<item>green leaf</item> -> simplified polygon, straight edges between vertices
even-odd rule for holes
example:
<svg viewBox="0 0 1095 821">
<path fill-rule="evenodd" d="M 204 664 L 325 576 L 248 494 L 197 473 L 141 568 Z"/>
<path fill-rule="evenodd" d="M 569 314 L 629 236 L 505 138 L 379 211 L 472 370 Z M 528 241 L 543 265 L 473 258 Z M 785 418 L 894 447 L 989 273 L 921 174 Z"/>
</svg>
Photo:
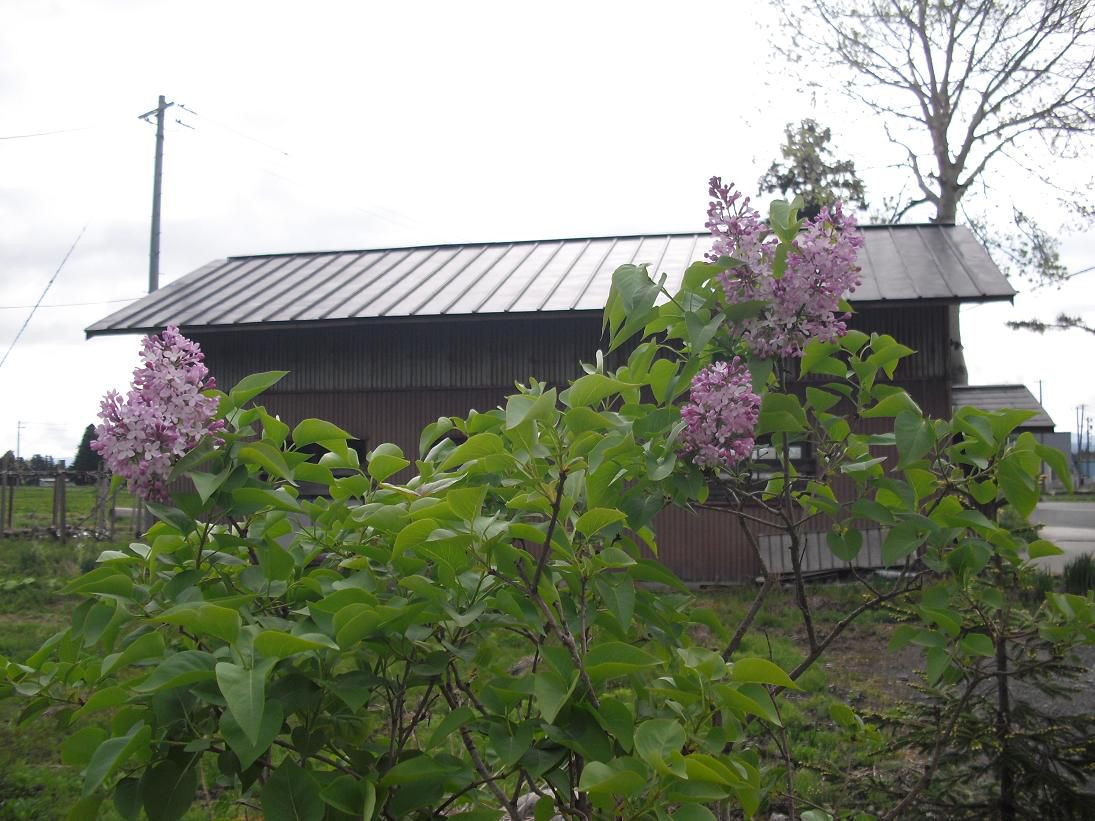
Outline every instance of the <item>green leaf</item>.
<svg viewBox="0 0 1095 821">
<path fill-rule="evenodd" d="M 96 821 L 99 817 L 100 807 L 103 801 L 103 796 L 99 795 L 90 795 L 82 798 L 71 807 L 65 817 L 65 821 Z"/>
<path fill-rule="evenodd" d="M 342 775 L 327 783 L 321 790 L 320 794 L 322 801 L 340 812 L 351 816 L 360 817 L 365 797 L 362 785 L 355 777 L 348 775 Z"/>
<path fill-rule="evenodd" d="M 301 768 L 291 759 L 285 759 L 275 770 L 261 792 L 261 803 L 265 821 L 320 821 L 326 815 L 318 786 L 310 774 Z"/>
<path fill-rule="evenodd" d="M 1039 497 L 1039 491 L 1036 485 L 1035 478 L 1024 468 L 1022 460 L 1013 453 L 1007 456 L 998 463 L 997 474 L 998 481 L 1006 499 L 1016 510 L 1020 515 L 1026 518 L 1030 516 L 1037 504 Z"/>
<path fill-rule="evenodd" d="M 268 508 L 290 512 L 301 512 L 302 508 L 299 502 L 287 491 L 283 488 L 277 488 L 272 490 L 267 488 L 243 487 L 232 491 L 231 496 L 234 504 L 241 505 L 258 510 Z M 299 468 L 294 471 L 294 475 Z"/>
<path fill-rule="evenodd" d="M 1063 555 L 1065 551 L 1048 540 L 1040 539 L 1032 542 L 1028 545 L 1028 554 L 1030 559 L 1036 559 L 1046 557 Z"/>
<path fill-rule="evenodd" d="M 240 613 L 236 610 L 205 602 L 196 604 L 188 603 L 174 607 L 157 616 L 154 620 L 181 626 L 200 636 L 213 636 L 227 642 L 235 641 L 239 633 L 241 622 Z"/>
<path fill-rule="evenodd" d="M 270 388 L 287 375 L 289 371 L 270 371 L 248 375 L 238 382 L 229 393 L 229 398 L 236 407 L 241 407 L 247 402 Z"/>
<path fill-rule="evenodd" d="M 560 400 L 570 408 L 590 406 L 626 389 L 641 387 L 637 385 L 623 382 L 617 379 L 598 373 L 584 375 L 573 382 L 571 386 L 560 395 Z"/>
<path fill-rule="evenodd" d="M 814 340 L 808 343 L 805 348 L 800 363 L 800 374 L 804 376 L 813 373 L 818 373 L 844 377 L 847 372 L 847 366 L 831 354 L 841 349 L 838 345 L 834 343 Z"/>
<path fill-rule="evenodd" d="M 425 457 L 438 441 L 446 434 L 453 429 L 454 425 L 449 417 L 439 417 L 437 421 L 426 426 L 423 430 L 420 436 L 419 448 L 421 457 Z"/>
<path fill-rule="evenodd" d="M 585 660 L 586 671 L 590 679 L 595 683 L 648 668 L 658 666 L 663 663 L 661 659 L 636 646 L 622 642 L 603 642 L 592 646 L 587 653 Z"/>
<path fill-rule="evenodd" d="M 887 565 L 894 565 L 914 552 L 926 541 L 927 535 L 915 522 L 907 520 L 899 523 L 888 531 L 882 545 L 881 550 L 883 562 Z"/>
<path fill-rule="evenodd" d="M 901 458 L 898 467 L 903 467 L 919 460 L 930 450 L 935 443 L 934 427 L 920 415 L 909 411 L 903 411 L 896 416 L 894 430 L 898 452 Z"/>
<path fill-rule="evenodd" d="M 797 433 L 806 429 L 806 416 L 797 397 L 792 394 L 766 393 L 762 399 L 756 430 L 757 435 L 772 433 Z"/>
<path fill-rule="evenodd" d="M 282 453 L 267 443 L 258 440 L 240 448 L 238 456 L 240 460 L 246 464 L 258 466 L 273 476 L 290 481 L 293 481 L 293 472 L 286 462 Z"/>
<path fill-rule="evenodd" d="M 405 458 L 401 449 L 394 444 L 384 443 L 379 446 L 369 454 L 367 469 L 370 476 L 378 482 L 383 482 L 396 473 L 410 465 L 410 461 Z"/>
<path fill-rule="evenodd" d="M 635 750 L 641 759 L 657 771 L 667 775 L 681 776 L 683 768 L 683 758 L 680 751 L 686 740 L 685 730 L 677 721 L 670 719 L 650 719 L 638 725 L 634 735 Z"/>
<path fill-rule="evenodd" d="M 283 658 L 303 652 L 328 649 L 339 650 L 338 645 L 325 635 L 318 633 L 296 635 L 274 630 L 265 630 L 254 639 L 254 648 L 264 656 L 271 658 Z"/>
<path fill-rule="evenodd" d="M 193 483 L 203 504 L 207 502 L 232 473 L 232 465 L 217 473 L 213 474 L 194 471 L 184 473 Z"/>
<path fill-rule="evenodd" d="M 1073 490 L 1071 474 L 1067 458 L 1064 453 L 1056 448 L 1042 444 L 1037 444 L 1034 449 L 1038 456 L 1047 463 L 1057 478 L 1062 481 L 1069 492 Z"/>
<path fill-rule="evenodd" d="M 658 314 L 654 306 L 666 277 L 664 273 L 656 283 L 649 276 L 646 266 L 624 265 L 614 270 L 609 297 L 606 303 L 602 328 L 608 327 L 610 331 L 610 352 L 623 344 Z"/>
<path fill-rule="evenodd" d="M 798 689 L 798 687 L 785 671 L 772 662 L 761 658 L 744 658 L 733 661 L 731 671 L 731 678 L 737 682 L 763 684 Z"/>
<path fill-rule="evenodd" d="M 577 531 L 588 537 L 593 535 L 610 525 L 628 519 L 625 513 L 613 508 L 594 508 L 585 512 L 578 520 L 575 526 Z"/>
<path fill-rule="evenodd" d="M 706 807 L 701 804 L 692 803 L 679 806 L 672 816 L 673 821 L 716 821 L 716 816 Z"/>
<path fill-rule="evenodd" d="M 505 430 L 512 430 L 527 421 L 546 421 L 550 419 L 556 405 L 557 397 L 557 390 L 552 388 L 545 391 L 538 396 L 526 394 L 516 394 L 508 397 L 506 408 L 506 419 Z"/>
<path fill-rule="evenodd" d="M 89 763 L 94 753 L 106 739 L 108 735 L 107 731 L 97 726 L 85 726 L 64 738 L 60 747 L 61 762 L 69 766 L 83 767 Z"/>
<path fill-rule="evenodd" d="M 457 761 L 443 761 L 427 755 L 418 755 L 402 761 L 386 772 L 380 783 L 383 786 L 418 785 L 418 782 L 440 781 L 463 772 L 465 767 Z"/>
<path fill-rule="evenodd" d="M 498 760 L 499 765 L 505 768 L 510 767 L 523 757 L 531 746 L 535 727 L 534 722 L 523 722 L 515 728 L 506 722 L 493 725 L 489 733 L 491 748 Z"/>
<path fill-rule="evenodd" d="M 472 436 L 453 450 L 439 468 L 444 471 L 460 465 L 505 451 L 504 441 L 498 435 L 491 432 L 484 432 Z"/>
<path fill-rule="evenodd" d="M 963 651 L 971 655 L 976 655 L 986 657 L 992 657 L 995 653 L 995 648 L 991 638 L 985 634 L 979 633 L 970 633 L 961 638 L 960 645 Z"/>
<path fill-rule="evenodd" d="M 201 651 L 182 651 L 166 658 L 148 678 L 133 687 L 136 692 L 155 692 L 193 684 L 215 678 L 214 669 L 215 659 L 211 654 Z M 85 707 L 89 706 L 98 694 L 94 694 Z M 123 702 L 118 701 L 103 706 L 107 707 Z M 118 688 L 109 688 L 112 692 Z"/>
<path fill-rule="evenodd" d="M 141 780 L 140 789 L 145 810 L 150 821 L 177 821 L 183 817 L 193 802 L 197 791 L 198 779 L 197 766 L 184 767 L 172 760 L 168 759 L 158 763 L 145 772 Z"/>
<path fill-rule="evenodd" d="M 540 709 L 543 720 L 549 724 L 553 723 L 573 691 L 577 678 L 577 673 L 573 676 L 573 681 L 568 685 L 561 675 L 553 670 L 547 669 L 536 673 L 533 680 L 533 691 Z"/>
<path fill-rule="evenodd" d="M 448 735 L 474 720 L 475 714 L 470 707 L 461 706 L 449 713 L 433 730 L 424 748 L 426 750 L 432 749 L 439 745 Z"/>
<path fill-rule="evenodd" d="M 295 445 L 300 446 L 318 443 L 330 440 L 346 440 L 356 438 L 351 434 L 328 421 L 312 418 L 308 418 L 297 424 L 292 432 L 292 438 Z"/>
<path fill-rule="evenodd" d="M 920 408 L 904 390 L 897 389 L 887 395 L 874 405 L 861 413 L 862 418 L 875 418 L 896 417 L 904 412 L 908 412 L 918 416 L 923 416 Z M 875 389 L 881 390 L 881 387 Z"/>
<path fill-rule="evenodd" d="M 258 738 L 254 741 L 250 740 L 231 713 L 226 710 L 221 714 L 220 731 L 230 749 L 236 754 L 241 770 L 246 770 L 268 750 L 282 728 L 284 717 L 284 708 L 280 702 L 273 700 L 267 700 L 263 709 Z"/>
<path fill-rule="evenodd" d="M 249 740 L 254 744 L 259 741 L 265 702 L 265 683 L 266 677 L 273 666 L 274 660 L 265 660 L 259 662 L 250 668 L 227 662 L 219 662 L 214 669 L 218 686 L 233 716 Z"/>
<path fill-rule="evenodd" d="M 120 769 L 128 759 L 139 751 L 148 749 L 151 736 L 151 728 L 139 720 L 129 731 L 127 735 L 108 739 L 101 744 L 92 756 L 85 772 L 83 795 L 88 796 L 95 792 L 104 781 Z"/>
<path fill-rule="evenodd" d="M 619 796 L 630 796 L 641 792 L 648 782 L 648 777 L 634 761 L 617 759 L 607 763 L 595 761 L 588 762 L 582 771 L 579 783 L 579 790 L 594 795 L 605 794 Z"/>
<path fill-rule="evenodd" d="M 105 676 L 114 670 L 144 659 L 162 656 L 166 649 L 162 635 L 154 630 L 137 638 L 132 642 L 121 652 L 109 655 L 103 659 L 100 676 Z"/>
<path fill-rule="evenodd" d="M 134 585 L 132 579 L 119 568 L 110 566 L 105 566 L 94 569 L 75 579 L 65 586 L 61 592 L 65 595 L 97 593 L 127 597 L 132 595 Z"/>
<path fill-rule="evenodd" d="M 829 548 L 836 557 L 844 561 L 853 561 L 858 555 L 862 547 L 863 541 L 862 533 L 855 528 L 839 529 L 833 528 L 826 535 L 826 541 Z"/>
</svg>

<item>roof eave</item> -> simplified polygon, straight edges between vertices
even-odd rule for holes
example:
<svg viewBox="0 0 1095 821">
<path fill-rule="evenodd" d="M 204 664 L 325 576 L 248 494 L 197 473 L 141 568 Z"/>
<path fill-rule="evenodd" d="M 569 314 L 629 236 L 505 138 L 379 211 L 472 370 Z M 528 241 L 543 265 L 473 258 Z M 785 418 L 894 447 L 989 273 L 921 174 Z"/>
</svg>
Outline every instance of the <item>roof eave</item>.
<svg viewBox="0 0 1095 821">
<path fill-rule="evenodd" d="M 601 313 L 602 308 L 553 311 L 499 312 L 464 314 L 426 314 L 397 316 L 329 318 L 283 322 L 274 321 L 217 325 L 181 325 L 180 329 L 188 334 L 233 332 L 263 329 L 276 330 L 304 329 L 319 326 L 332 327 L 371 324 L 390 325 L 469 321 L 488 321 L 512 318 L 537 318 L 554 319 L 579 315 L 593 315 Z M 854 308 L 900 307 L 1013 301 L 1013 295 L 942 298 L 890 299 L 851 301 Z M 104 323 L 95 323 L 84 330 L 86 339 L 103 336 L 158 333 L 164 327 L 160 325 L 149 325 L 118 327 L 101 327 Z"/>
</svg>

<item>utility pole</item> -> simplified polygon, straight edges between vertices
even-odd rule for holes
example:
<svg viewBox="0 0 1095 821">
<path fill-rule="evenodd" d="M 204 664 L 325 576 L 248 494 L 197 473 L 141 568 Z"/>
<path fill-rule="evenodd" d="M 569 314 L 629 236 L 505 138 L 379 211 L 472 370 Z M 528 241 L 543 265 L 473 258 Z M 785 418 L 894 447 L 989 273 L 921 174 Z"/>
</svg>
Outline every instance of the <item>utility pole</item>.
<svg viewBox="0 0 1095 821">
<path fill-rule="evenodd" d="M 150 248 L 149 271 L 149 293 L 158 289 L 159 271 L 161 183 L 162 177 L 164 130 L 164 116 L 166 109 L 175 104 L 166 102 L 164 95 L 159 95 L 157 108 L 140 115 L 139 119 L 148 122 L 150 117 L 156 115 L 156 138 Z"/>
<path fill-rule="evenodd" d="M 20 456 L 21 442 L 21 431 L 26 425 L 20 421 L 17 421 L 17 438 L 16 455 L 17 460 Z"/>
</svg>

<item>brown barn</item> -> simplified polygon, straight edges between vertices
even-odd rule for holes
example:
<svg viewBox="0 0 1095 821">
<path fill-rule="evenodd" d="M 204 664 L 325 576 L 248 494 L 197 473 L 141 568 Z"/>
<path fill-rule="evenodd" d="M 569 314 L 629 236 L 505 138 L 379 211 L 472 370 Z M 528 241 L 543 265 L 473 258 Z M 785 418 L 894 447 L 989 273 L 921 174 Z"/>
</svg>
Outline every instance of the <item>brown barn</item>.
<svg viewBox="0 0 1095 821">
<path fill-rule="evenodd" d="M 281 369 L 292 372 L 262 401 L 289 423 L 311 416 L 332 420 L 372 446 L 389 440 L 414 454 L 421 428 L 438 417 L 497 406 L 515 382 L 533 377 L 564 386 L 600 346 L 601 309 L 607 297 L 613 271 L 621 264 L 649 262 L 653 270 L 669 272 L 671 289 L 691 261 L 701 258 L 710 243 L 707 234 L 658 235 L 429 246 L 344 252 L 260 255 L 216 260 L 89 327 L 87 335 L 148 333 L 173 323 L 202 344 L 212 374 L 226 387 L 250 372 Z M 952 225 L 865 226 L 862 285 L 851 297 L 857 311 L 852 326 L 891 334 L 920 353 L 900 364 L 898 379 L 929 414 L 943 418 L 952 412 L 951 382 L 965 382 L 957 324 L 957 304 L 1012 298 L 1014 291 L 969 230 Z M 762 570 L 757 559 L 722 513 L 673 510 L 664 513 L 658 527 L 662 559 L 689 582 L 719 583 L 751 578 Z"/>
</svg>

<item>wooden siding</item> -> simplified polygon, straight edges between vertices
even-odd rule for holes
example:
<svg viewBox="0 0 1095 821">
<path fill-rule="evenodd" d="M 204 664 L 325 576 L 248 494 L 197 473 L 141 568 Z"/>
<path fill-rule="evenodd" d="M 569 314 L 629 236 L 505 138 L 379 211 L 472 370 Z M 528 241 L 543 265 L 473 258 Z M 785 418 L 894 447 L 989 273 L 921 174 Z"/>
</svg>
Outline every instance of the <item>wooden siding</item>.
<svg viewBox="0 0 1095 821">
<path fill-rule="evenodd" d="M 473 320 L 285 330 L 268 327 L 253 331 L 196 335 L 218 384 L 227 389 L 249 372 L 290 369 L 290 375 L 260 401 L 290 425 L 308 416 L 330 420 L 362 439 L 369 449 L 382 442 L 396 442 L 410 458 L 417 456 L 420 430 L 440 416 L 465 416 L 470 409 L 488 410 L 502 403 L 515 382 L 532 376 L 562 386 L 579 373 L 578 362 L 591 360 L 600 342 L 600 313 L 560 318 L 477 318 Z M 662 512 L 656 522 L 660 559 L 689 583 L 730 583 L 753 579 L 765 569 L 732 517 L 723 511 L 673 509 Z M 896 378 L 930 416 L 948 417 L 950 401 L 946 305 L 867 308 L 853 319 L 852 325 L 865 331 L 886 332 L 919 352 L 900 364 Z M 867 429 L 882 430 L 889 420 L 870 420 Z"/>
</svg>

